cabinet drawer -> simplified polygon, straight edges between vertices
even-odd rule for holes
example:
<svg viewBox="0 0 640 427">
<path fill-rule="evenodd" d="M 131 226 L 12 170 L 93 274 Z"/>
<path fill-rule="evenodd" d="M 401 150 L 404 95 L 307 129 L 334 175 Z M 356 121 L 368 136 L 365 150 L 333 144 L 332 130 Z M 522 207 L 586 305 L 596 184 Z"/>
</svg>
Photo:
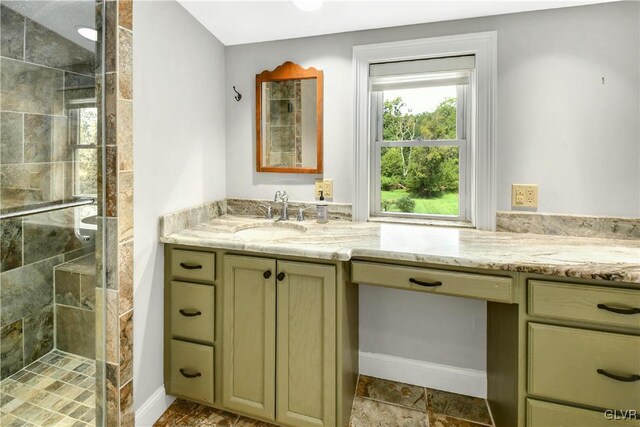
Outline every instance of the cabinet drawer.
<svg viewBox="0 0 640 427">
<path fill-rule="evenodd" d="M 615 414 L 609 412 L 606 417 L 604 411 L 594 411 L 530 399 L 527 399 L 527 408 L 526 423 L 527 427 L 600 427 L 605 426 L 636 427 L 640 426 L 640 421 L 634 419 L 632 414 L 619 412 Z M 617 419 L 608 419 L 607 416 L 611 418 L 615 415 Z M 626 416 L 628 419 L 621 419 Z"/>
<path fill-rule="evenodd" d="M 473 298 L 492 301 L 512 303 L 514 298 L 512 278 L 477 274 L 463 273 L 423 268 L 354 261 L 352 265 L 352 282 L 391 287 L 401 289 Z"/>
<path fill-rule="evenodd" d="M 531 280 L 528 289 L 528 310 L 530 315 L 593 323 L 610 326 L 616 326 L 629 327 L 640 330 L 640 291 L 624 289 L 561 283 Z"/>
<path fill-rule="evenodd" d="M 173 249 L 171 256 L 171 277 L 175 279 L 192 280 L 213 283 L 215 279 L 215 253 L 193 251 L 178 249 Z"/>
<path fill-rule="evenodd" d="M 529 362 L 528 383 L 529 393 L 538 396 L 607 409 L 630 410 L 640 410 L 640 336 L 599 332 L 580 329 L 529 323 Z M 605 373 L 621 377 L 617 379 L 608 378 Z M 629 382 L 620 381 L 626 378 Z"/>
<path fill-rule="evenodd" d="M 184 397 L 204 402 L 213 403 L 214 399 L 214 350 L 212 346 L 201 345 L 180 341 L 175 339 L 171 341 L 171 365 L 170 370 L 171 386 L 170 393 Z"/>
<path fill-rule="evenodd" d="M 214 339 L 215 321 L 215 287 L 211 285 L 204 285 L 173 281 L 171 283 L 171 336 L 213 343 Z"/>
</svg>

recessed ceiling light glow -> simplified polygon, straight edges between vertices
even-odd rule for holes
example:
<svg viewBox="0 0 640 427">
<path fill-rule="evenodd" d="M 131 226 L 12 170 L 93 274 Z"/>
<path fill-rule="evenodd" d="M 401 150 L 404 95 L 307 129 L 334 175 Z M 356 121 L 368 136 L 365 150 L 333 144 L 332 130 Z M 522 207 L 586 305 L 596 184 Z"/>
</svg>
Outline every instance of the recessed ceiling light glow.
<svg viewBox="0 0 640 427">
<path fill-rule="evenodd" d="M 87 39 L 95 42 L 98 38 L 98 35 L 96 30 L 88 27 L 77 27 L 77 32 L 83 37 Z"/>
<path fill-rule="evenodd" d="M 323 0 L 292 0 L 293 4 L 299 9 L 303 11 L 309 12 L 319 10 L 323 4 Z"/>
</svg>

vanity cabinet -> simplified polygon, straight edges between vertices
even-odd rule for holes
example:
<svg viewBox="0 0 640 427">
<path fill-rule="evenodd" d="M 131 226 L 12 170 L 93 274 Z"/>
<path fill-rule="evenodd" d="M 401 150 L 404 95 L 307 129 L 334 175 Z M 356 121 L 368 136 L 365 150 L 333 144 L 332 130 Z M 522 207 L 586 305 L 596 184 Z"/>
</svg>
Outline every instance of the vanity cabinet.
<svg viewBox="0 0 640 427">
<path fill-rule="evenodd" d="M 165 367 L 164 374 L 166 391 L 170 394 L 207 404 L 213 404 L 216 397 L 215 389 L 216 375 L 215 363 L 216 359 L 216 350 L 219 344 L 216 329 L 219 308 L 216 307 L 216 254 L 212 252 L 189 250 L 167 247 L 165 251 Z"/>
<path fill-rule="evenodd" d="M 165 250 L 165 386 L 168 393 L 222 409 L 284 426 L 300 426 L 331 427 L 348 424 L 358 375 L 358 288 L 348 281 L 350 264 L 336 261 L 311 262 L 297 258 L 279 258 L 191 247 L 168 245 Z"/>
<path fill-rule="evenodd" d="M 230 255 L 224 258 L 224 350 L 223 404 L 226 408 L 287 425 L 304 426 L 335 426 L 336 394 L 336 331 L 335 327 L 336 293 L 336 266 Z"/>
<path fill-rule="evenodd" d="M 640 413 L 640 290 L 597 285 L 588 283 L 568 283 L 532 279 L 527 282 L 527 316 L 525 320 L 527 338 L 526 349 L 526 427 L 588 426 L 608 424 L 604 413 L 608 410 L 620 418 L 633 412 Z M 612 421 L 618 425 L 640 425 L 640 421 L 627 419 Z"/>
</svg>

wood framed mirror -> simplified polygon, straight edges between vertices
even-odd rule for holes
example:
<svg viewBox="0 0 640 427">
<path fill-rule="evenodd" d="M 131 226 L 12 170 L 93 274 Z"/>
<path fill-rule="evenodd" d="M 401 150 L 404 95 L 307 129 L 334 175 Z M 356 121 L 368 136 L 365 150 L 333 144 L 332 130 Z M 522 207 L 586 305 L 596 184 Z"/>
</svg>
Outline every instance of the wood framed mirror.
<svg viewBox="0 0 640 427">
<path fill-rule="evenodd" d="M 256 163 L 258 172 L 270 172 L 319 174 L 323 172 L 323 72 L 312 67 L 307 69 L 291 62 L 285 62 L 272 71 L 266 70 L 256 76 Z"/>
</svg>

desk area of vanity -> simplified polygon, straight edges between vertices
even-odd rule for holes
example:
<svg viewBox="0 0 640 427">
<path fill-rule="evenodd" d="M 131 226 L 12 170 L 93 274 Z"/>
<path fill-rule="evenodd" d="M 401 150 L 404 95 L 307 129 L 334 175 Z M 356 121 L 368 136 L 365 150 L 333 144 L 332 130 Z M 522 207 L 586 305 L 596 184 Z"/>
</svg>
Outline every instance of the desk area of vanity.
<svg viewBox="0 0 640 427">
<path fill-rule="evenodd" d="M 640 313 L 640 241 L 617 240 L 481 231 L 470 229 L 367 222 L 333 221 L 323 225 L 310 221 L 276 222 L 249 216 L 224 215 L 179 229 L 162 224 L 160 241 L 165 244 L 165 385 L 168 393 L 280 425 L 347 426 L 358 373 L 358 284 L 487 300 L 487 393 L 496 426 L 601 426 L 604 410 L 640 410 Z M 619 425 L 637 425 L 637 421 L 624 420 Z"/>
</svg>

